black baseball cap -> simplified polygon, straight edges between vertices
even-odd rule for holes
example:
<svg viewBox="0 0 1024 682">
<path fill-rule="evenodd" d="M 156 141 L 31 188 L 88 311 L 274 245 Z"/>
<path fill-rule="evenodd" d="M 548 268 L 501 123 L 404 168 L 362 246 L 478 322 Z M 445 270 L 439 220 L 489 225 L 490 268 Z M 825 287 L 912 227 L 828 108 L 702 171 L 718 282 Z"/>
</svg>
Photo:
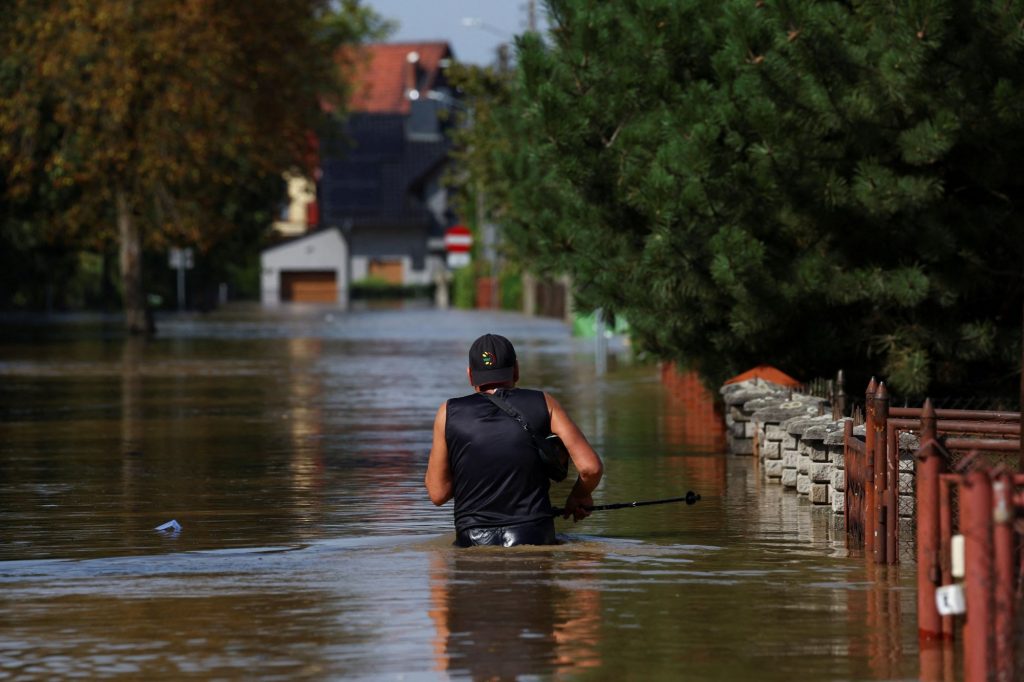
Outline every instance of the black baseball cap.
<svg viewBox="0 0 1024 682">
<path fill-rule="evenodd" d="M 471 373 L 472 385 L 477 386 L 514 381 L 517 361 L 515 350 L 511 342 L 503 336 L 492 334 L 485 334 L 474 341 L 469 350 L 469 366 Z"/>
</svg>

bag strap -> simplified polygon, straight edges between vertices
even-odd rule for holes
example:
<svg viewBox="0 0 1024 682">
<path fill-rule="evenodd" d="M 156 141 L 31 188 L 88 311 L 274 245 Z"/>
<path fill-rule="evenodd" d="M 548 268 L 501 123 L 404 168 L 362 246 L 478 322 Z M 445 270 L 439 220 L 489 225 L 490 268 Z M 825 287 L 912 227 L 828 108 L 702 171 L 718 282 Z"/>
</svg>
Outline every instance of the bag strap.
<svg viewBox="0 0 1024 682">
<path fill-rule="evenodd" d="M 563 481 L 567 477 L 569 455 L 561 440 L 553 434 L 543 439 L 536 434 L 519 411 L 505 400 L 494 394 L 483 393 L 492 403 L 511 417 L 528 433 L 535 446 L 537 455 L 545 469 L 546 475 L 554 481 Z"/>
<path fill-rule="evenodd" d="M 530 435 L 534 442 L 538 447 L 542 447 L 536 434 L 520 412 L 508 402 L 494 394 L 490 393 L 483 393 L 483 395 L 491 401 L 495 405 L 518 422 L 521 427 Z"/>
</svg>

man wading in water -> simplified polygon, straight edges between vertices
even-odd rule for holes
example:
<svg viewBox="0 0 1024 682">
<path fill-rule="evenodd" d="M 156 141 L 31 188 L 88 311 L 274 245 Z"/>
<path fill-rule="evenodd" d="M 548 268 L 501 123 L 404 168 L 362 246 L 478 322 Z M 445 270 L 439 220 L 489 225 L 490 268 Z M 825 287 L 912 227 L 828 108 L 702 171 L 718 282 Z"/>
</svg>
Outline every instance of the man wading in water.
<svg viewBox="0 0 1024 682">
<path fill-rule="evenodd" d="M 520 373 L 513 345 L 503 336 L 487 334 L 477 339 L 470 348 L 467 374 L 475 393 L 446 401 L 437 411 L 425 483 L 431 501 L 438 507 L 454 497 L 455 505 L 456 546 L 465 547 L 477 545 L 513 546 L 522 544 L 541 545 L 556 544 L 548 477 L 530 433 L 484 394 L 492 394 L 507 402 L 522 415 L 531 430 L 541 438 L 550 432 L 560 436 L 579 475 L 565 503 L 563 518 L 571 516 L 577 521 L 591 515 L 584 507 L 593 505 L 591 494 L 602 477 L 602 461 L 561 405 L 546 392 L 516 388 Z"/>
</svg>

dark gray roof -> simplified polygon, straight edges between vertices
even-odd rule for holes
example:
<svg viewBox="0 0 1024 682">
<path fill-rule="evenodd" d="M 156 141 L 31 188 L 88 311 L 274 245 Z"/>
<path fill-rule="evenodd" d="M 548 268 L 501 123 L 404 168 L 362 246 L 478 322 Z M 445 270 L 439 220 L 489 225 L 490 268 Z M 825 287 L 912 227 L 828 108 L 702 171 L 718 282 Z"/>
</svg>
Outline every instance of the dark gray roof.
<svg viewBox="0 0 1024 682">
<path fill-rule="evenodd" d="M 336 152 L 322 151 L 319 196 L 322 224 L 339 225 L 350 219 L 354 226 L 423 225 L 432 233 L 440 234 L 445 226 L 440 225 L 422 202 L 424 182 L 447 162 L 452 143 L 441 126 L 437 128 L 438 134 L 407 135 L 408 116 L 401 114 L 376 114 L 363 113 L 352 115 L 347 123 L 345 133 L 350 142 Z"/>
</svg>

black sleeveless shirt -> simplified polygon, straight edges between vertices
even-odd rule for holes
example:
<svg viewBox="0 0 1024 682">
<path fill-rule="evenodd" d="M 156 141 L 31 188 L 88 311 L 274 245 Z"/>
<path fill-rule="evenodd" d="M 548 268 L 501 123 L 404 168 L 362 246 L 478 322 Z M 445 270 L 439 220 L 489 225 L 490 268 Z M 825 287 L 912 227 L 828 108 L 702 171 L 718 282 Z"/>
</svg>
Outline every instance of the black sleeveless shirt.
<svg viewBox="0 0 1024 682">
<path fill-rule="evenodd" d="M 445 435 L 454 484 L 454 506 L 455 526 L 457 531 L 475 527 L 507 526 L 550 518 L 549 481 L 537 454 L 533 440 L 517 421 L 495 405 L 483 393 L 447 400 Z M 550 432 L 550 418 L 543 392 L 525 389 L 498 389 L 497 394 L 517 409 L 538 436 L 543 436 Z"/>
</svg>

